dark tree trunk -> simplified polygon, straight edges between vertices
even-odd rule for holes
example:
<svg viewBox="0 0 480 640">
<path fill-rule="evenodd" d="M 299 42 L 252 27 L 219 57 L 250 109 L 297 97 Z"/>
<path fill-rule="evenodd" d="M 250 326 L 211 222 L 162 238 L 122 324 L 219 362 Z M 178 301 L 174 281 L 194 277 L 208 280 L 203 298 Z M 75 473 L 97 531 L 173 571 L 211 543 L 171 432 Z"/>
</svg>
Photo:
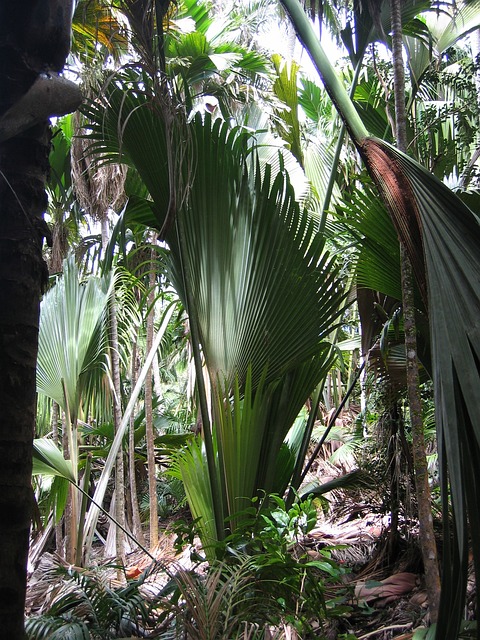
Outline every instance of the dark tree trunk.
<svg viewBox="0 0 480 640">
<path fill-rule="evenodd" d="M 50 131 L 44 104 L 36 97 L 37 110 L 16 109 L 40 79 L 41 92 L 45 90 L 46 71 L 52 71 L 52 84 L 47 89 L 47 94 L 56 82 L 56 73 L 64 64 L 69 45 L 69 22 L 71 18 L 71 2 L 46 2 L 42 0 L 26 0 L 19 2 L 0 0 L 0 409 L 0 576 L 0 638 L 19 640 L 24 637 L 24 612 L 28 548 L 33 495 L 31 486 L 32 446 L 35 418 L 36 363 L 38 340 L 39 302 L 48 271 L 42 257 L 42 246 L 46 228 L 43 217 L 47 202 L 44 186 L 48 170 Z"/>
<path fill-rule="evenodd" d="M 422 553 L 429 606 L 430 619 L 432 623 L 437 622 L 440 593 L 440 582 L 437 558 L 437 553 L 431 508 L 431 499 L 423 424 L 417 350 L 417 333 L 414 302 L 413 272 L 406 248 L 401 243 L 401 272 L 405 342 L 407 387 L 412 435 L 412 444 L 415 473 L 415 481 L 419 523 L 419 540 Z M 394 71 L 395 99 L 395 117 L 397 145 L 401 151 L 406 152 L 407 148 L 405 99 L 405 85 L 402 48 L 401 0 L 390 0 L 392 23 L 392 47 Z"/>
</svg>

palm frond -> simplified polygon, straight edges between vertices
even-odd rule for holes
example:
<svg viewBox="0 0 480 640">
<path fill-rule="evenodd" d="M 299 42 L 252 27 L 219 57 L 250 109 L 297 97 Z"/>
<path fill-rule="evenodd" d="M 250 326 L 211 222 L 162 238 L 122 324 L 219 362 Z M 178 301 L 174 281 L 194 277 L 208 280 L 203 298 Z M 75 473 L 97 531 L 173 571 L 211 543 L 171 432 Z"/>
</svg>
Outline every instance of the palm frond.
<svg viewBox="0 0 480 640">
<path fill-rule="evenodd" d="M 300 165 L 303 165 L 303 155 L 300 132 L 300 124 L 298 116 L 298 106 L 297 75 L 300 68 L 295 62 L 287 63 L 279 54 L 275 54 L 272 58 L 276 74 L 276 78 L 273 87 L 273 91 L 280 101 L 286 105 L 286 109 L 278 109 L 277 114 L 279 118 L 279 126 L 281 130 L 281 136 L 288 142 L 290 150 L 296 158 Z"/>
<path fill-rule="evenodd" d="M 213 560 L 215 556 L 214 544 L 217 540 L 217 531 L 214 507 L 205 448 L 201 440 L 196 439 L 190 441 L 184 449 L 178 455 L 173 457 L 173 464 L 178 471 L 176 476 L 181 478 L 184 484 L 187 500 L 201 536 L 204 552 L 209 560 Z"/>
<path fill-rule="evenodd" d="M 394 170 L 387 197 L 393 217 L 402 219 L 398 229 L 405 235 L 404 218 L 405 207 L 413 208 L 421 228 L 430 306 L 429 308 L 436 403 L 439 456 L 442 465 L 447 465 L 456 528 L 455 537 L 457 545 L 451 552 L 458 560 L 445 568 L 449 573 L 442 593 L 443 600 L 450 597 L 449 585 L 457 593 L 465 593 L 466 576 L 455 568 L 466 563 L 468 551 L 465 541 L 467 534 L 467 518 L 472 528 L 476 527 L 480 503 L 473 478 L 480 462 L 480 420 L 478 412 L 480 381 L 480 262 L 478 258 L 478 248 L 480 241 L 480 218 L 429 172 L 399 151 L 378 140 L 370 140 L 365 146 L 368 162 L 382 192 L 387 188 L 381 167 L 387 162 Z M 454 616 L 447 606 L 450 616 L 448 623 L 445 619 L 445 638 L 457 631 L 460 622 L 461 610 L 456 610 Z M 471 536 L 476 563 L 480 560 L 480 549 L 476 535 Z M 444 488 L 447 488 L 446 467 L 443 466 Z M 398 184 L 402 184 L 402 197 L 398 191 Z M 448 513 L 446 501 L 443 509 Z M 397 182 L 400 171 L 401 182 Z"/>
<path fill-rule="evenodd" d="M 341 313 L 340 306 L 344 297 L 339 280 L 339 269 L 325 251 L 323 238 L 315 233 L 314 223 L 301 213 L 286 175 L 280 173 L 273 179 L 267 166 L 263 181 L 258 170 L 254 176 L 247 172 L 243 151 L 246 147 L 245 132 L 229 130 L 227 124 L 197 118 L 193 123 L 198 157 L 195 177 L 192 183 L 184 219 L 185 253 L 181 259 L 186 262 L 202 335 L 202 344 L 211 378 L 232 381 L 236 374 L 242 382 L 250 365 L 255 385 L 267 366 L 267 380 L 273 380 L 288 370 L 299 365 L 316 354 Z M 175 285 L 180 292 L 184 287 L 178 242 L 171 241 Z"/>
<path fill-rule="evenodd" d="M 384 205 L 370 186 L 366 184 L 355 192 L 355 198 L 338 204 L 336 210 L 336 225 L 346 230 L 354 239 L 354 246 L 357 252 L 356 265 L 356 276 L 358 285 L 380 292 L 397 300 L 401 300 L 400 263 L 400 253 L 397 234 Z"/>
<path fill-rule="evenodd" d="M 37 369 L 37 388 L 39 392 L 53 399 L 69 416 L 70 422 L 77 418 L 83 389 L 90 376 L 103 375 L 106 343 L 105 324 L 105 314 L 109 291 L 103 289 L 99 281 L 92 276 L 80 284 L 78 271 L 72 256 L 65 261 L 63 277 L 59 278 L 56 285 L 46 293 L 42 302 L 39 337 L 39 347 Z"/>
</svg>

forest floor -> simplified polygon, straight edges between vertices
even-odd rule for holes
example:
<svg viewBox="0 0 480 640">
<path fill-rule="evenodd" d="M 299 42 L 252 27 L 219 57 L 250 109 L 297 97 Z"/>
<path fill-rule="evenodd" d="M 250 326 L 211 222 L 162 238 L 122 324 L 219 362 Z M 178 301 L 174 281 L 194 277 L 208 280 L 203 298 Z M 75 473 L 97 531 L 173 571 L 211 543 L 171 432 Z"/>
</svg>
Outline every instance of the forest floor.
<svg viewBox="0 0 480 640">
<path fill-rule="evenodd" d="M 421 556 L 418 545 L 418 524 L 413 516 L 400 516 L 394 529 L 385 507 L 385 488 L 373 480 L 367 486 L 349 491 L 334 491 L 328 494 L 329 509 L 326 514 L 319 509 L 316 527 L 299 542 L 302 553 L 307 553 L 312 560 L 322 559 L 321 551 L 331 548 L 331 557 L 346 570 L 341 585 L 327 585 L 326 590 L 334 595 L 341 591 L 350 611 L 330 620 L 318 637 L 330 640 L 419 640 L 425 637 L 421 630 L 429 627 L 427 594 L 425 589 Z M 157 568 L 167 567 L 170 575 L 179 570 L 199 569 L 191 560 L 191 549 L 186 548 L 179 556 L 175 551 L 175 535 L 164 532 L 149 555 L 138 549 L 127 555 L 125 570 L 119 571 L 111 560 L 104 560 L 104 548 L 99 546 L 92 558 L 91 567 L 87 571 L 100 573 L 112 588 L 121 586 L 129 578 L 135 578 L 152 567 L 152 555 L 157 560 Z M 63 591 L 61 574 L 51 569 L 59 566 L 68 567 L 53 551 L 53 531 L 41 547 L 38 541 L 32 545 L 30 573 L 27 597 L 27 616 L 46 612 Z M 156 596 L 168 580 L 167 572 L 155 569 L 144 582 L 140 590 L 147 600 Z M 352 468 L 337 469 L 324 461 L 315 463 L 311 475 L 324 482 Z M 468 606 L 467 617 L 472 618 L 476 597 L 472 574 L 468 586 Z M 285 628 L 283 634 L 272 633 L 272 637 L 287 640 L 299 639 L 293 629 Z M 442 539 L 441 526 L 438 522 L 438 544 Z M 414 512 L 411 505 L 402 511 Z"/>
<path fill-rule="evenodd" d="M 326 640 L 335 640 L 348 637 L 360 640 L 411 640 L 416 629 L 428 626 L 427 597 L 423 582 L 420 555 L 416 544 L 414 526 L 409 542 L 397 537 L 395 550 L 389 551 L 392 547 L 387 519 L 376 512 L 357 512 L 355 519 L 350 515 L 342 519 L 320 516 L 316 528 L 300 543 L 312 559 L 319 557 L 320 550 L 326 547 L 341 547 L 332 551 L 332 558 L 347 568 L 343 586 L 351 594 L 350 613 L 330 621 L 324 631 Z M 30 577 L 27 599 L 27 615 L 44 613 L 58 596 L 62 588 L 61 582 L 52 580 L 52 567 L 63 562 L 53 553 L 44 552 Z M 159 544 L 150 551 L 162 565 L 170 566 L 173 573 L 178 566 L 187 569 L 193 568 L 189 549 L 179 556 L 174 553 L 174 535 L 161 535 Z M 151 558 L 140 549 L 128 554 L 125 575 L 133 579 L 152 564 Z M 142 588 L 147 599 L 160 591 L 167 581 L 166 573 L 155 570 Z M 122 585 L 122 578 L 111 563 L 103 561 L 99 552 L 92 562 L 103 568 L 102 572 L 112 587 Z M 283 636 L 292 640 L 299 637 L 291 631 Z"/>
</svg>

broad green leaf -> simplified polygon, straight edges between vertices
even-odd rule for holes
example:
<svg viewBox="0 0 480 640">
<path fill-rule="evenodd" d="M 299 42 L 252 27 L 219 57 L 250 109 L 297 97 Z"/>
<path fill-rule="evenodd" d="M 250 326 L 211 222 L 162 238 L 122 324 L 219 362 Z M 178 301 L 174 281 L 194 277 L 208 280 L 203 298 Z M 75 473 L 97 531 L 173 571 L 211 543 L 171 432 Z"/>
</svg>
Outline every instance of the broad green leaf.
<svg viewBox="0 0 480 640">
<path fill-rule="evenodd" d="M 73 472 L 71 460 L 66 460 L 56 444 L 50 438 L 42 438 L 33 440 L 33 474 L 43 474 L 53 476 L 59 476 L 68 480 L 74 483 L 76 479 Z"/>
<path fill-rule="evenodd" d="M 478 248 L 480 244 L 480 224 L 478 216 L 474 213 L 442 183 L 417 163 L 386 143 L 376 140 L 370 140 L 363 146 L 368 164 L 391 211 L 403 240 L 412 229 L 405 226 L 406 210 L 416 216 L 420 225 L 422 245 L 410 242 L 411 255 L 418 265 L 424 256 L 429 308 L 439 456 L 442 464 L 447 464 L 455 523 L 457 545 L 452 551 L 457 560 L 445 568 L 440 611 L 445 610 L 445 620 L 441 614 L 437 637 L 448 638 L 457 631 L 461 616 L 461 607 L 453 608 L 441 604 L 452 600 L 452 592 L 461 599 L 466 590 L 466 575 L 457 568 L 467 563 L 468 548 L 466 542 L 468 520 L 473 531 L 478 531 L 480 506 L 475 480 L 480 461 L 480 415 L 478 411 L 480 399 L 480 264 Z M 480 542 L 474 533 L 472 543 L 475 558 L 480 558 Z M 444 517 L 448 517 L 447 500 L 444 492 Z M 385 162 L 394 169 L 388 174 L 384 172 Z"/>
<path fill-rule="evenodd" d="M 322 351 L 322 342 L 331 331 L 339 316 L 344 296 L 338 276 L 338 267 L 324 250 L 324 239 L 315 233 L 314 223 L 300 211 L 287 177 L 279 173 L 274 180 L 267 167 L 263 181 L 258 173 L 247 173 L 243 151 L 246 145 L 245 134 L 217 121 L 213 123 L 196 118 L 193 123 L 198 157 L 197 168 L 182 222 L 185 246 L 183 252 L 174 237 L 171 241 L 172 273 L 177 290 L 183 295 L 183 282 L 188 278 L 194 300 L 202 337 L 202 344 L 211 378 L 232 381 L 237 373 L 242 387 L 249 365 L 256 385 L 266 366 L 268 379 L 272 380 Z M 182 266 L 186 266 L 188 276 L 182 274 Z"/>
<path fill-rule="evenodd" d="M 288 142 L 290 150 L 302 166 L 303 164 L 303 156 L 300 133 L 300 125 L 298 117 L 298 103 L 297 76 L 300 66 L 294 62 L 287 63 L 279 54 L 273 54 L 272 59 L 277 77 L 273 86 L 273 91 L 280 101 L 286 105 L 285 110 L 277 110 L 277 114 L 280 120 L 279 125 L 283 125 L 282 130 L 280 135 Z"/>
</svg>

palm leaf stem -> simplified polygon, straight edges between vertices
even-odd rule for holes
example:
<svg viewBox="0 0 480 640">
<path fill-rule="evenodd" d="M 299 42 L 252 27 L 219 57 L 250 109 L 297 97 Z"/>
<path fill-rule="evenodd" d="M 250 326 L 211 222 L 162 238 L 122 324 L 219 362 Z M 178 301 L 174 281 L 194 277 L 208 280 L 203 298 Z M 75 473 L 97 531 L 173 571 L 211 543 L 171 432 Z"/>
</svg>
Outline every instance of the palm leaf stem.
<svg viewBox="0 0 480 640">
<path fill-rule="evenodd" d="M 310 56 L 324 84 L 325 88 L 350 134 L 354 140 L 360 140 L 368 136 L 368 132 L 363 123 L 344 87 L 334 70 L 301 4 L 298 0 L 280 0 L 285 11 L 290 18 L 300 41 Z"/>
<path fill-rule="evenodd" d="M 304 481 L 307 474 L 320 451 L 320 450 L 334 425 L 336 420 L 340 414 L 353 390 L 365 367 L 367 361 L 365 359 L 356 373 L 349 387 L 337 409 L 330 419 L 327 427 L 305 467 L 300 478 L 300 484 Z"/>
</svg>

